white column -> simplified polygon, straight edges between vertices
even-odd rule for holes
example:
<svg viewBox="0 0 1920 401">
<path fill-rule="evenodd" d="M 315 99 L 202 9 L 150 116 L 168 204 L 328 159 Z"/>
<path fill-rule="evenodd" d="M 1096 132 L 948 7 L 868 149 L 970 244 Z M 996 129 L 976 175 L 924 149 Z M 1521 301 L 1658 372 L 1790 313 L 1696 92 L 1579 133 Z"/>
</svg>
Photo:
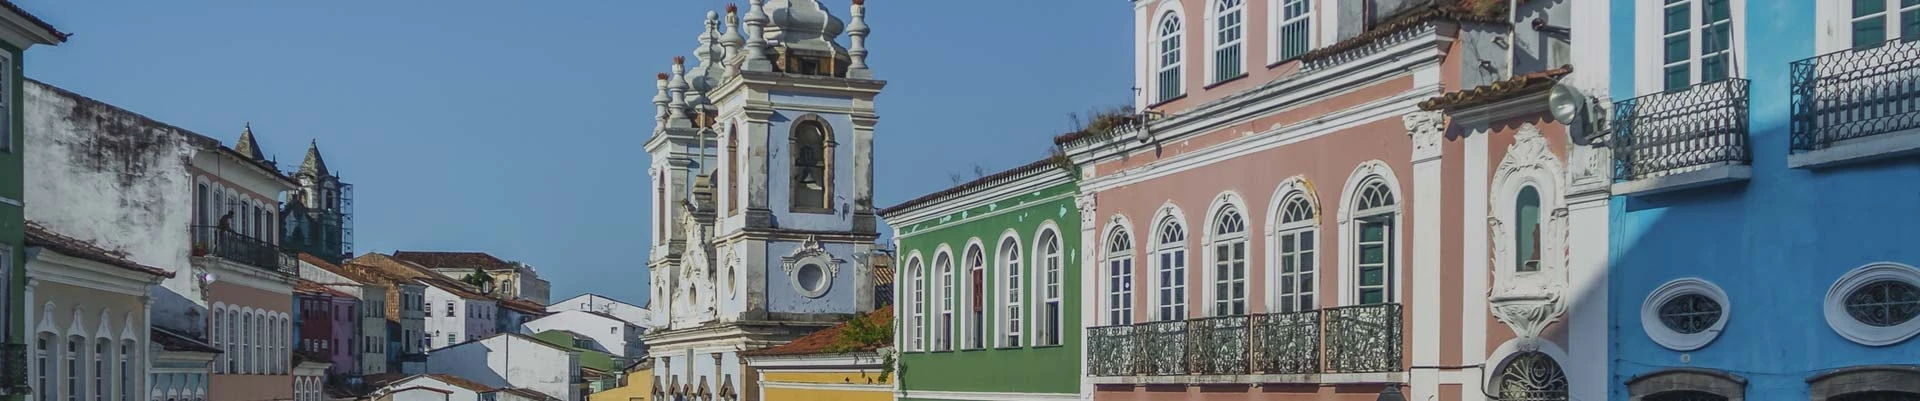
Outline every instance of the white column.
<svg viewBox="0 0 1920 401">
<path fill-rule="evenodd" d="M 1605 148 L 1576 146 L 1572 151 L 1575 160 L 1586 161 L 1585 168 L 1575 167 L 1573 189 L 1567 197 L 1569 213 L 1569 291 L 1566 302 L 1570 303 L 1567 353 L 1570 360 L 1562 363 L 1568 375 L 1570 395 L 1574 399 L 1606 399 L 1610 385 L 1608 352 L 1610 327 L 1608 317 L 1609 311 L 1610 195 L 1609 190 L 1610 171 L 1603 162 L 1610 160 L 1610 154 Z"/>
<path fill-rule="evenodd" d="M 1413 183 L 1412 224 L 1413 233 L 1412 246 L 1413 292 L 1410 304 L 1413 326 L 1405 335 L 1413 340 L 1411 348 L 1412 364 L 1409 400 L 1430 400 L 1438 395 L 1438 372 L 1431 367 L 1438 366 L 1441 347 L 1441 275 L 1440 256 L 1443 177 L 1441 173 L 1442 144 L 1444 131 L 1443 116 L 1440 112 L 1418 111 L 1402 118 L 1412 140 Z"/>
<path fill-rule="evenodd" d="M 1461 365 L 1483 364 L 1487 355 L 1486 342 L 1487 321 L 1489 313 L 1486 296 L 1490 279 L 1488 255 L 1489 243 L 1486 222 L 1488 217 L 1489 161 L 1487 131 L 1468 133 L 1464 141 L 1464 164 L 1462 182 L 1464 201 L 1462 236 L 1464 280 L 1463 284 Z M 1486 401 L 1485 393 L 1474 389 L 1484 388 L 1485 374 L 1492 367 L 1484 367 L 1472 376 L 1473 380 L 1463 385 L 1461 401 Z"/>
</svg>

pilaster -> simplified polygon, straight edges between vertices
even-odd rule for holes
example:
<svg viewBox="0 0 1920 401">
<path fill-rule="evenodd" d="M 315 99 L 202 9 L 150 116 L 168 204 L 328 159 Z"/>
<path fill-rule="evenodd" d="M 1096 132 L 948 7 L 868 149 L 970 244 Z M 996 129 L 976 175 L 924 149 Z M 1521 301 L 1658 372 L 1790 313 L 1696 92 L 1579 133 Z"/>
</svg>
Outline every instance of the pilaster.
<svg viewBox="0 0 1920 401">
<path fill-rule="evenodd" d="M 1441 165 L 1445 115 L 1440 112 L 1420 111 L 1407 114 L 1402 121 L 1412 141 L 1413 185 L 1412 218 L 1412 254 L 1413 284 L 1411 308 L 1413 328 L 1407 336 L 1413 340 L 1411 352 L 1413 367 L 1430 367 L 1440 365 L 1441 335 L 1441 268 L 1440 264 L 1442 184 Z M 1409 399 L 1426 400 L 1437 396 L 1439 389 L 1438 372 L 1431 368 L 1414 368 L 1411 372 Z"/>
</svg>

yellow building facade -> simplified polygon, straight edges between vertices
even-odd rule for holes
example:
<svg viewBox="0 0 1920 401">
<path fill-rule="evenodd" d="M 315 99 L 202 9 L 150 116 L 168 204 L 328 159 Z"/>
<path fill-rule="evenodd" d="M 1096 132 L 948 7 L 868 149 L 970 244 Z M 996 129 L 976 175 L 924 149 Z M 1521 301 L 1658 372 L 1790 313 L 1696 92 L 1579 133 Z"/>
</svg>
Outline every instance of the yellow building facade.
<svg viewBox="0 0 1920 401">
<path fill-rule="evenodd" d="M 644 362 L 627 371 L 621 382 L 621 386 L 590 394 L 587 401 L 655 401 L 657 392 L 653 377 L 653 370 L 650 362 Z"/>
<path fill-rule="evenodd" d="M 885 356 L 892 355 L 891 336 L 885 336 L 882 344 L 863 344 L 854 339 L 862 336 L 850 332 L 861 330 L 877 330 L 890 334 L 892 308 L 887 306 L 861 317 L 855 321 L 824 329 L 781 346 L 744 353 L 749 391 L 739 399 L 750 401 L 892 401 L 894 388 L 889 368 L 893 360 Z"/>
</svg>

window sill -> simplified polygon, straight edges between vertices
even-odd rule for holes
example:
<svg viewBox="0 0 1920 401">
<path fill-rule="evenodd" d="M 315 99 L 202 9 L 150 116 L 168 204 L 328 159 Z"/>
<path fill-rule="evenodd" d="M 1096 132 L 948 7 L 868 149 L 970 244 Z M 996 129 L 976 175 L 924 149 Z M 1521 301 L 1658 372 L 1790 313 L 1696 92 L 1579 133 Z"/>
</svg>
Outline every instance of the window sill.
<svg viewBox="0 0 1920 401">
<path fill-rule="evenodd" d="M 1826 148 L 1790 154 L 1788 158 L 1788 167 L 1799 169 L 1817 169 L 1837 167 L 1909 155 L 1920 154 L 1920 128 L 1899 131 L 1840 141 L 1834 143 Z"/>
<path fill-rule="evenodd" d="M 1217 87 L 1232 83 L 1241 79 L 1248 77 L 1249 73 L 1241 73 L 1240 75 L 1219 80 L 1203 87 L 1203 90 L 1211 90 Z"/>
<path fill-rule="evenodd" d="M 1053 345 L 1035 345 L 1028 348 L 1035 349 L 1040 349 L 1059 348 L 1063 348 L 1066 346 L 1059 344 Z"/>
<path fill-rule="evenodd" d="M 1026 347 L 1014 346 L 1009 347 L 999 347 L 993 348 L 994 350 L 1005 351 L 1022 350 Z"/>
<path fill-rule="evenodd" d="M 813 214 L 822 214 L 831 215 L 835 212 L 830 208 L 791 208 L 790 213 Z"/>
<path fill-rule="evenodd" d="M 1284 59 L 1269 64 L 1265 67 L 1270 70 L 1287 64 L 1296 62 L 1301 61 L 1299 55 L 1297 55 L 1292 57 Z M 1302 53 L 1303 56 L 1305 53 Z"/>
<path fill-rule="evenodd" d="M 1751 167 L 1746 165 L 1720 164 L 1696 170 L 1680 173 L 1616 183 L 1611 188 L 1614 195 L 1640 196 L 1666 193 L 1749 180 L 1752 175 Z"/>
</svg>

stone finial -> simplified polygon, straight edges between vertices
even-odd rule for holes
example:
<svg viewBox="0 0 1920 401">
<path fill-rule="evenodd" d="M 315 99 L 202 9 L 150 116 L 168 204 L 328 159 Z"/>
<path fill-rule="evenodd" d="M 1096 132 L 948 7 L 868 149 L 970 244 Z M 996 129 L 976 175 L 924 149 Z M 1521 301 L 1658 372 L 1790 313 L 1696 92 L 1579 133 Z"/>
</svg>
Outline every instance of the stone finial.
<svg viewBox="0 0 1920 401">
<path fill-rule="evenodd" d="M 871 31 L 869 26 L 865 23 L 864 18 L 865 11 L 864 0 L 853 0 L 850 13 L 851 21 L 846 31 L 850 39 L 851 47 L 848 52 L 850 63 L 847 75 L 852 78 L 859 78 L 868 79 L 872 78 L 872 73 L 866 62 L 868 52 L 865 42 Z"/>
<path fill-rule="evenodd" d="M 767 43 L 765 37 L 765 26 L 770 21 L 764 10 L 764 0 L 749 0 L 749 8 L 744 20 L 746 39 L 746 55 L 741 68 L 746 71 L 771 72 L 773 67 L 767 56 Z"/>
<path fill-rule="evenodd" d="M 264 161 L 265 159 L 250 128 L 250 121 L 243 124 L 243 132 L 233 148 L 244 157 L 256 161 Z"/>
<path fill-rule="evenodd" d="M 656 115 L 657 125 L 663 126 L 669 115 L 668 106 L 670 102 L 668 85 L 669 77 L 669 73 L 657 73 L 657 92 L 652 102 L 656 105 Z"/>
<path fill-rule="evenodd" d="M 739 32 L 739 25 L 740 21 L 738 11 L 738 6 L 734 4 L 729 4 L 727 10 L 724 22 L 725 32 L 721 37 L 720 42 L 725 52 L 724 60 L 730 61 L 739 54 L 741 48 L 744 44 L 745 39 Z"/>
<path fill-rule="evenodd" d="M 668 84 L 670 94 L 668 127 L 682 128 L 691 126 L 688 114 L 688 105 L 686 101 L 686 93 L 689 87 L 685 79 L 685 57 L 676 55 L 671 71 Z"/>
</svg>

